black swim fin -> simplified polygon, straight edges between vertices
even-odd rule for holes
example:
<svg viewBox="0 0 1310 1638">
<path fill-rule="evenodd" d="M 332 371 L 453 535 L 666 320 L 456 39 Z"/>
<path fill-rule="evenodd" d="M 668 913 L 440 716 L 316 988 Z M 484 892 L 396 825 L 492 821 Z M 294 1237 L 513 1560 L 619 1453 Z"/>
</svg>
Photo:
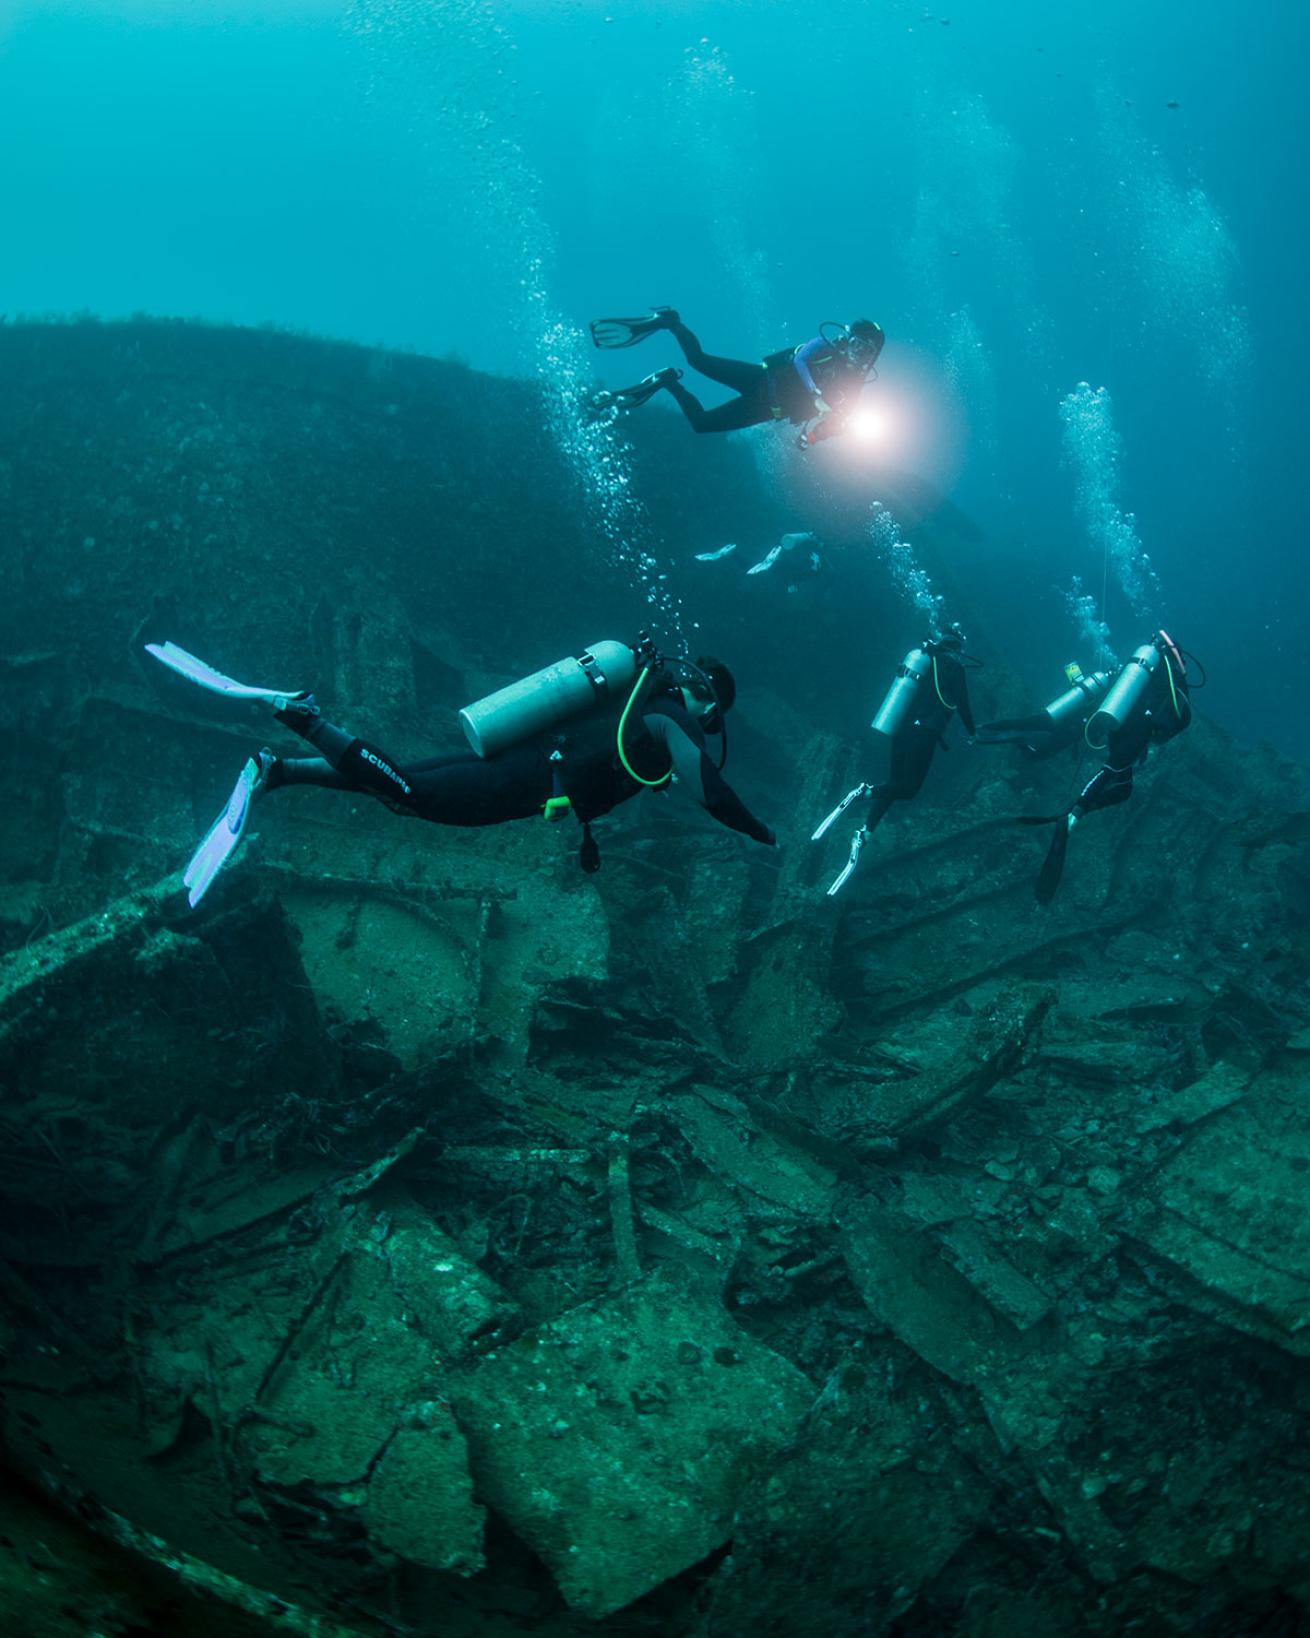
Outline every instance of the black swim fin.
<svg viewBox="0 0 1310 1638">
<path fill-rule="evenodd" d="M 1062 817 L 1057 826 L 1037 880 L 1035 892 L 1038 904 L 1046 905 L 1052 901 L 1060 885 L 1066 858 L 1070 828 L 1066 818 Z"/>
<path fill-rule="evenodd" d="M 591 402 L 594 409 L 601 411 L 610 409 L 629 410 L 637 408 L 671 383 L 680 379 L 683 372 L 676 367 L 670 366 L 653 373 L 630 387 L 597 393 Z"/>
<path fill-rule="evenodd" d="M 590 329 L 594 345 L 602 350 L 615 350 L 633 346 L 660 330 L 677 322 L 679 316 L 674 308 L 658 305 L 647 316 L 628 318 L 603 318 L 591 321 Z"/>
</svg>

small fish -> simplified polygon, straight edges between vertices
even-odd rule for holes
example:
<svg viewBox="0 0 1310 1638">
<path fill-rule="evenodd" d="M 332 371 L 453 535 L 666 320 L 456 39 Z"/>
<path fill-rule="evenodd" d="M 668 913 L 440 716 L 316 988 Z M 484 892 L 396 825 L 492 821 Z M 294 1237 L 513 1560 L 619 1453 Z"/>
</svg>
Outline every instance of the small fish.
<svg viewBox="0 0 1310 1638">
<path fill-rule="evenodd" d="M 718 560 L 728 555 L 737 549 L 736 543 L 730 543 L 715 551 L 697 554 L 694 560 L 702 562 L 710 562 Z"/>
<path fill-rule="evenodd" d="M 1165 107 L 1171 110 L 1180 109 L 1181 103 L 1175 100 L 1167 101 Z"/>
</svg>

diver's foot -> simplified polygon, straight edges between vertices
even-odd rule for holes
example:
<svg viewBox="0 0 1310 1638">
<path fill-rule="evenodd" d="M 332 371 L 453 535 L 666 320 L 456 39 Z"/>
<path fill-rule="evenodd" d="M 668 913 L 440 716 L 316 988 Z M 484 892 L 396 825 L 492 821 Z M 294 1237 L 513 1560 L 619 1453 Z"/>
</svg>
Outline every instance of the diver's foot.
<svg viewBox="0 0 1310 1638">
<path fill-rule="evenodd" d="M 282 782 L 282 771 L 280 759 L 267 747 L 262 747 L 256 756 L 257 772 L 250 794 L 252 799 L 256 796 L 277 788 Z"/>
<path fill-rule="evenodd" d="M 592 400 L 593 408 L 599 411 L 611 410 L 629 411 L 645 403 L 659 391 L 681 379 L 683 371 L 675 366 L 669 366 L 651 374 L 630 387 L 598 393 Z"/>
<path fill-rule="evenodd" d="M 654 305 L 651 311 L 651 319 L 657 328 L 669 329 L 681 323 L 680 314 L 674 307 L 663 305 Z"/>
<path fill-rule="evenodd" d="M 272 701 L 275 714 L 280 717 L 307 718 L 320 716 L 321 711 L 312 692 L 302 691 L 296 694 L 278 696 Z"/>
<path fill-rule="evenodd" d="M 667 366 L 647 376 L 631 388 L 620 390 L 613 395 L 621 408 L 634 408 L 647 401 L 658 392 L 681 380 L 683 373 L 681 367 Z"/>
</svg>

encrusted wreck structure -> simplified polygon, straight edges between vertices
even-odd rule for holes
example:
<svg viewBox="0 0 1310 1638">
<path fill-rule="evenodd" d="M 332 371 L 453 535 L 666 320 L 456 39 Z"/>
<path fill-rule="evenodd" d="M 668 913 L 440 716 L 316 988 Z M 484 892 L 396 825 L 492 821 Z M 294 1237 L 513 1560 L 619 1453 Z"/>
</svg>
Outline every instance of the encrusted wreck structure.
<svg viewBox="0 0 1310 1638">
<path fill-rule="evenodd" d="M 313 681 L 336 715 L 409 752 L 455 743 L 454 706 L 641 611 L 597 571 L 561 587 L 561 565 L 591 562 L 564 472 L 525 414 L 522 389 L 445 366 L 269 335 L 143 326 L 0 329 L 1 508 L 15 569 L 0 629 L 8 816 L 0 897 L 0 1382 L 6 1467 L 150 1575 L 43 1558 L 17 1525 L 4 1538 L 31 1631 L 83 1633 L 89 1612 L 152 1631 L 804 1635 L 1300 1631 L 1309 1599 L 1310 1464 L 1301 1435 L 1310 1406 L 1309 826 L 1293 771 L 1202 722 L 1149 768 L 1132 803 L 1082 826 L 1059 904 L 1035 910 L 1031 842 L 1011 817 L 1061 795 L 1074 774 L 976 750 L 949 759 L 920 802 L 886 821 L 840 900 L 822 895 L 845 840 L 810 849 L 812 823 L 866 770 L 864 667 L 839 660 L 831 709 L 809 710 L 768 667 L 769 630 L 742 664 L 740 786 L 785 841 L 775 856 L 653 797 L 605 822 L 603 871 L 583 877 L 553 827 L 448 833 L 330 793 L 287 791 L 259 808 L 244 858 L 191 915 L 175 871 L 266 723 L 149 677 L 134 656 L 144 639 L 170 635 L 231 666 Z M 659 422 L 638 457 L 659 527 L 672 534 L 725 484 L 769 522 L 732 450 L 703 454 L 679 494 L 662 496 Z M 987 678 L 998 710 L 1022 698 L 1000 665 Z"/>
</svg>

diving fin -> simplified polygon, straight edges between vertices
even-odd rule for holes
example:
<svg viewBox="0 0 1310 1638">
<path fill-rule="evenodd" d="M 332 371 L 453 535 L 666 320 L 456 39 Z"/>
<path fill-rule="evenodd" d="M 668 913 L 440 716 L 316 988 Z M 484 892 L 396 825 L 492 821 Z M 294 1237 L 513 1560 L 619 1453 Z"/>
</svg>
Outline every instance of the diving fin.
<svg viewBox="0 0 1310 1638">
<path fill-rule="evenodd" d="M 676 310 L 667 306 L 656 306 L 647 316 L 628 318 L 603 318 L 592 321 L 589 326 L 594 345 L 599 349 L 614 350 L 630 347 L 679 320 Z"/>
<path fill-rule="evenodd" d="M 770 570 L 781 556 L 784 549 L 783 545 L 780 543 L 773 546 L 764 558 L 747 570 L 748 575 L 756 575 Z"/>
<path fill-rule="evenodd" d="M 197 906 L 221 869 L 233 853 L 242 837 L 253 797 L 262 784 L 273 759 L 270 752 L 262 751 L 258 758 L 249 759 L 241 771 L 227 803 L 191 858 L 183 874 L 183 884 L 188 890 L 188 904 L 192 909 Z"/>
<path fill-rule="evenodd" d="M 1071 828 L 1067 818 L 1063 816 L 1057 826 L 1036 883 L 1036 899 L 1039 904 L 1047 905 L 1053 900 L 1061 882 Z"/>
<path fill-rule="evenodd" d="M 634 409 L 645 403 L 658 392 L 682 376 L 682 371 L 676 367 L 669 366 L 652 374 L 630 387 L 609 391 L 599 392 L 592 401 L 593 407 L 598 410 L 616 409 L 622 411 Z"/>
<path fill-rule="evenodd" d="M 172 642 L 162 644 L 145 644 L 146 651 L 177 674 L 207 690 L 232 698 L 267 702 L 277 709 L 284 709 L 288 703 L 307 697 L 304 691 L 280 691 L 242 684 L 218 671 Z"/>
</svg>

